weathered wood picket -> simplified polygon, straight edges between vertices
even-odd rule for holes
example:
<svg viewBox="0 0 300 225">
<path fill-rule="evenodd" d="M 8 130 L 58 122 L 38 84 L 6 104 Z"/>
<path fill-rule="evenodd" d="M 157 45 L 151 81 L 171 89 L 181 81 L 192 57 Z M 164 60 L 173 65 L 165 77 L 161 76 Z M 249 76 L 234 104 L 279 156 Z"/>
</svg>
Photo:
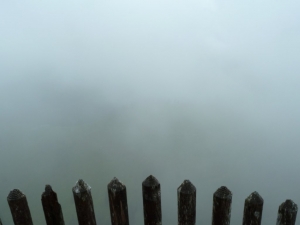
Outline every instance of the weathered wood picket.
<svg viewBox="0 0 300 225">
<path fill-rule="evenodd" d="M 162 225 L 161 196 L 160 184 L 154 176 L 151 175 L 143 181 L 142 186 L 144 213 L 144 225 Z M 126 190 L 126 186 L 116 178 L 115 178 L 107 185 L 108 191 L 109 201 L 112 225 L 129 225 L 129 221 Z M 80 178 L 72 189 L 77 215 L 79 225 L 96 225 L 95 215 L 91 191 L 91 187 Z M 196 188 L 189 180 L 185 180 L 177 189 L 178 209 L 178 225 L 196 225 Z M 232 194 L 228 187 L 222 186 L 215 192 L 213 196 L 212 225 L 230 225 Z M 7 199 L 15 225 L 33 225 L 26 197 L 20 190 L 14 189 L 9 194 Z M 61 207 L 58 201 L 56 193 L 53 191 L 50 185 L 46 185 L 45 190 L 41 198 L 42 204 L 47 225 L 65 225 Z M 261 225 L 263 206 L 263 199 L 257 192 L 253 192 L 245 200 L 243 221 L 243 225 Z M 277 225 L 295 225 L 298 207 L 292 200 L 287 200 L 280 205 L 278 210 Z M 2 225 L 1 218 L 0 225 Z"/>
</svg>

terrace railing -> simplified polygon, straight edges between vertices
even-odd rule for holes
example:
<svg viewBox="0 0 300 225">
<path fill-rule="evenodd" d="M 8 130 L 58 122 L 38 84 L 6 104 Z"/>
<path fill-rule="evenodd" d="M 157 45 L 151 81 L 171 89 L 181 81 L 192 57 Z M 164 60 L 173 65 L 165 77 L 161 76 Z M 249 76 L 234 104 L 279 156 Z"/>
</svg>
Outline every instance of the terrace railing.
<svg viewBox="0 0 300 225">
<path fill-rule="evenodd" d="M 160 184 L 154 176 L 150 175 L 142 183 L 143 202 L 144 212 L 144 225 L 162 225 L 161 194 Z M 128 207 L 127 202 L 126 186 L 116 178 L 115 177 L 107 186 L 108 192 L 111 220 L 111 225 L 129 225 Z M 96 225 L 95 215 L 91 191 L 91 187 L 80 178 L 72 189 L 77 215 L 79 225 Z M 185 180 L 177 189 L 178 213 L 178 225 L 195 225 L 196 221 L 196 188 L 189 180 Z M 212 225 L 229 225 L 231 212 L 232 193 L 227 187 L 223 186 L 215 191 L 213 196 Z M 15 225 L 33 225 L 31 216 L 26 197 L 20 190 L 14 189 L 9 194 L 7 199 Z M 63 213 L 56 194 L 50 185 L 46 185 L 45 190 L 41 197 L 42 205 L 47 225 L 64 225 Z M 261 223 L 263 208 L 263 199 L 257 192 L 253 192 L 245 199 L 243 221 L 243 225 L 260 225 Z M 277 220 L 277 225 L 295 225 L 298 207 L 292 200 L 287 200 L 279 206 Z M 1 219 L 0 225 L 2 225 Z"/>
</svg>

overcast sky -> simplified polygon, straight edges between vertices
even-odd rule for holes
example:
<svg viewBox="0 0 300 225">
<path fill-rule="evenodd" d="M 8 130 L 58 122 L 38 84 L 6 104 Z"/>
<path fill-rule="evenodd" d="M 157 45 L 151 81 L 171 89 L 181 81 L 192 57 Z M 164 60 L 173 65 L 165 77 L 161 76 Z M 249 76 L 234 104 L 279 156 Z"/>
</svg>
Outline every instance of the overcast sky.
<svg viewBox="0 0 300 225">
<path fill-rule="evenodd" d="M 130 221 L 132 225 L 143 224 L 141 190 L 141 182 L 152 173 L 162 184 L 163 224 L 177 223 L 176 188 L 187 178 L 197 187 L 197 224 L 211 223 L 212 199 L 213 192 L 225 184 L 233 193 L 231 225 L 241 224 L 244 200 L 252 191 L 258 191 L 265 200 L 263 224 L 275 224 L 279 205 L 289 198 L 300 204 L 299 188 L 300 110 L 300 60 L 300 3 L 295 1 L 249 1 L 179 0 L 77 1 L 26 1 L 1 1 L 0 7 L 0 178 L 2 190 L 0 194 L 0 215 L 5 225 L 13 224 L 6 198 L 11 189 L 18 188 L 26 194 L 35 224 L 45 224 L 40 200 L 45 184 L 50 183 L 58 194 L 65 217 L 66 225 L 77 224 L 71 189 L 80 177 L 92 186 L 97 222 L 109 224 L 109 214 L 106 186 L 113 177 L 117 177 L 127 185 Z"/>
</svg>

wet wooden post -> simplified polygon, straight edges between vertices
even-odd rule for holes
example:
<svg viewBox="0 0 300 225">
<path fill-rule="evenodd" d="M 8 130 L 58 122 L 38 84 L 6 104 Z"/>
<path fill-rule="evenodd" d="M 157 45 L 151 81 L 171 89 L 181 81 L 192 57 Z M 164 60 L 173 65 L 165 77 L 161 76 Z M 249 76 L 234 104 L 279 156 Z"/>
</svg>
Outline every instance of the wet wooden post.
<svg viewBox="0 0 300 225">
<path fill-rule="evenodd" d="M 188 180 L 184 180 L 184 182 L 179 186 L 177 190 L 178 204 L 178 225 L 195 225 L 196 221 L 196 189 L 194 185 Z"/>
<path fill-rule="evenodd" d="M 47 225 L 63 225 L 65 224 L 64 221 L 61 206 L 58 202 L 57 195 L 52 189 L 53 188 L 49 185 L 46 185 L 45 188 L 45 192 L 42 194 L 41 199 L 44 213 L 46 222 Z"/>
<path fill-rule="evenodd" d="M 261 223 L 263 207 L 263 204 L 264 202 L 262 198 L 257 192 L 252 192 L 245 200 L 244 208 L 243 225 L 260 225 Z"/>
<path fill-rule="evenodd" d="M 110 206 L 111 220 L 112 225 L 129 225 L 129 221 L 128 210 L 127 201 L 126 186 L 116 178 L 113 178 L 111 182 L 107 185 L 108 191 L 109 202 Z"/>
<path fill-rule="evenodd" d="M 291 200 L 287 200 L 279 206 L 278 212 L 277 223 L 276 225 L 295 225 L 298 208 L 296 204 Z"/>
<path fill-rule="evenodd" d="M 142 184 L 143 197 L 144 217 L 144 224 L 147 225 L 161 225 L 162 223 L 161 202 L 161 193 L 160 184 L 156 178 L 151 175 L 145 179 Z"/>
<path fill-rule="evenodd" d="M 72 189 L 75 203 L 78 221 L 79 225 L 96 225 L 96 221 L 95 216 L 93 202 L 91 192 L 91 187 L 81 179 L 80 178 Z"/>
<path fill-rule="evenodd" d="M 13 219 L 15 225 L 30 225 L 34 224 L 32 222 L 31 214 L 29 209 L 28 204 L 26 197 L 20 190 L 16 189 L 15 189 L 11 191 L 10 192 L 7 198 L 7 199 L 11 212 Z"/>
<path fill-rule="evenodd" d="M 231 191 L 224 186 L 222 186 L 214 193 L 213 198 L 213 208 L 212 225 L 229 225 L 230 223 L 231 205 L 232 199 L 232 195 Z"/>
</svg>

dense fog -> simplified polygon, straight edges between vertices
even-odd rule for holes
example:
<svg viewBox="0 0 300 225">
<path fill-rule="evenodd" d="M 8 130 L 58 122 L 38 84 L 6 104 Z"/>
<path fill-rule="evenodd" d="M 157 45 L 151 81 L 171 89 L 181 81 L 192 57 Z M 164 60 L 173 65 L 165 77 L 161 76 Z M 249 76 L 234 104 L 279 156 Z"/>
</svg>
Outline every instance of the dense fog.
<svg viewBox="0 0 300 225">
<path fill-rule="evenodd" d="M 66 225 L 78 224 L 74 202 L 71 190 L 77 180 L 81 178 L 91 186 L 97 224 L 110 224 L 107 185 L 114 176 L 126 184 L 130 224 L 134 225 L 143 224 L 142 181 L 152 173 L 161 183 L 162 208 L 163 224 L 177 224 L 177 188 L 187 178 L 197 187 L 197 224 L 211 224 L 213 193 L 221 186 L 227 186 L 233 193 L 231 216 L 231 225 L 242 224 L 244 200 L 252 191 L 257 191 L 264 199 L 262 224 L 276 224 L 278 206 L 287 199 L 292 199 L 296 204 L 300 204 L 299 186 L 300 112 L 300 72 L 299 56 L 300 42 L 299 11 L 300 3 L 295 1 L 251 1 L 187 0 L 143 1 L 137 0 L 89 1 L 16 1 L 0 2 L 0 180 L 1 184 L 0 203 L 0 217 L 4 225 L 13 224 L 6 197 L 13 188 L 19 188 L 27 197 L 34 224 L 46 224 L 41 206 L 41 196 L 46 184 L 51 184 L 61 203 Z"/>
</svg>

